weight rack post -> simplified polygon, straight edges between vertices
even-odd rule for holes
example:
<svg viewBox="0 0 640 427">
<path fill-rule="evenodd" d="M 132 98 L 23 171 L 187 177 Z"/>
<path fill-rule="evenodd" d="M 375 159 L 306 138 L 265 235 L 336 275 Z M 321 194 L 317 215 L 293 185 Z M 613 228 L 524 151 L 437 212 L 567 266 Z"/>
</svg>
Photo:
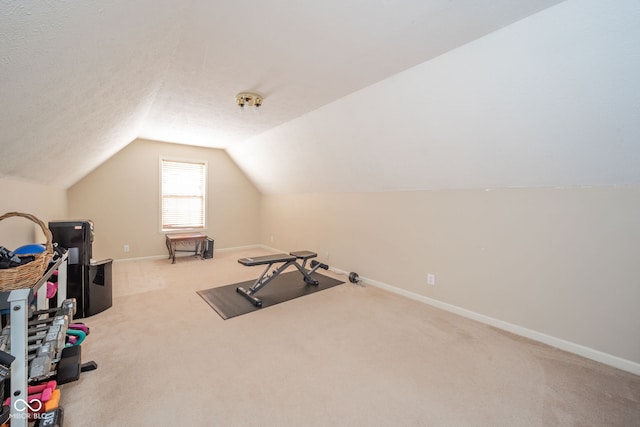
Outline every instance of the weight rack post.
<svg viewBox="0 0 640 427">
<path fill-rule="evenodd" d="M 28 315 L 28 302 L 30 294 L 32 290 L 29 288 L 11 291 L 7 301 L 11 304 L 10 309 L 11 333 L 11 354 L 16 358 L 11 366 L 11 395 L 12 403 L 10 409 L 12 427 L 28 427 L 28 410 L 26 405 L 15 405 L 18 399 L 28 400 L 27 388 L 28 384 L 27 333 Z"/>
</svg>

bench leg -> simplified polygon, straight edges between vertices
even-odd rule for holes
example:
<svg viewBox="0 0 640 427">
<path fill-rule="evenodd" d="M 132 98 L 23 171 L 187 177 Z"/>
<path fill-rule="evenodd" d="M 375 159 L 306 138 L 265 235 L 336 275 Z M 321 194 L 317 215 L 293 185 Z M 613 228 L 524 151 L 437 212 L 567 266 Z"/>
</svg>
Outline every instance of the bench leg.
<svg viewBox="0 0 640 427">
<path fill-rule="evenodd" d="M 323 269 L 328 270 L 328 265 L 319 262 L 315 260 L 311 260 L 311 269 L 307 271 L 306 265 L 308 258 L 298 258 L 302 260 L 302 265 L 296 263 L 296 266 L 301 273 L 304 277 L 305 282 L 312 285 L 318 285 L 318 281 L 312 278 L 311 275 L 319 268 Z"/>
<path fill-rule="evenodd" d="M 168 259 L 171 259 L 172 257 L 173 252 L 172 249 L 172 245 L 168 238 L 167 240 L 166 238 L 165 242 L 167 249 L 169 253 L 169 255 Z"/>
<path fill-rule="evenodd" d="M 296 267 L 303 276 L 305 282 L 308 284 L 312 285 L 317 286 L 319 282 L 315 279 L 311 277 L 309 272 L 302 266 L 296 262 L 294 263 Z"/>
<path fill-rule="evenodd" d="M 295 261 L 290 261 L 283 264 L 270 274 L 268 273 L 273 263 L 269 264 L 258 279 L 254 283 L 248 290 L 241 287 L 237 287 L 236 291 L 245 297 L 257 307 L 262 307 L 262 301 L 254 296 L 259 290 L 263 288 L 274 279 L 283 271 L 292 264 L 298 266 Z"/>
<path fill-rule="evenodd" d="M 251 293 L 247 290 L 242 287 L 237 287 L 236 292 L 240 294 L 247 299 L 256 307 L 262 307 L 262 300 L 261 300 L 257 298 Z"/>
<path fill-rule="evenodd" d="M 313 260 L 311 263 L 311 267 L 313 268 L 309 271 L 309 275 L 310 274 L 314 272 L 319 268 L 321 268 L 325 270 L 328 270 L 329 268 L 330 267 L 326 264 L 321 263 L 317 261 Z"/>
</svg>

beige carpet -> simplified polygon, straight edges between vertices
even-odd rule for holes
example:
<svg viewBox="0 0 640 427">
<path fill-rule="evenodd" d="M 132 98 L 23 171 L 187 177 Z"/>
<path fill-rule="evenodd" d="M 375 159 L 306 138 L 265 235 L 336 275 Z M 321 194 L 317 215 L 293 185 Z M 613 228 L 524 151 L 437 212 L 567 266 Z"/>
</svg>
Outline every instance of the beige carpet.
<svg viewBox="0 0 640 427">
<path fill-rule="evenodd" d="M 92 329 L 83 347 L 84 360 L 96 360 L 99 370 L 83 374 L 79 381 L 61 387 L 66 427 L 103 426 L 596 426 L 640 426 L 640 377 L 605 366 L 378 289 L 347 284 L 225 321 L 195 293 L 200 290 L 258 277 L 262 267 L 245 268 L 235 261 L 240 257 L 267 254 L 259 249 L 217 253 L 214 260 L 181 258 L 172 266 L 167 259 L 114 263 L 114 307 L 85 321 Z"/>
</svg>

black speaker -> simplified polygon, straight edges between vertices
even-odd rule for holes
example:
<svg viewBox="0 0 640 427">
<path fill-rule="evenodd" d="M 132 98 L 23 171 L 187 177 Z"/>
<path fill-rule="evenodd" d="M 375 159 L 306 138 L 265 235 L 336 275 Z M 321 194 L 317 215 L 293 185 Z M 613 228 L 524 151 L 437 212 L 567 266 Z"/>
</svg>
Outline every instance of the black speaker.
<svg viewBox="0 0 640 427">
<path fill-rule="evenodd" d="M 204 251 L 203 256 L 204 259 L 209 259 L 213 258 L 214 250 L 214 239 L 207 237 Z"/>
</svg>

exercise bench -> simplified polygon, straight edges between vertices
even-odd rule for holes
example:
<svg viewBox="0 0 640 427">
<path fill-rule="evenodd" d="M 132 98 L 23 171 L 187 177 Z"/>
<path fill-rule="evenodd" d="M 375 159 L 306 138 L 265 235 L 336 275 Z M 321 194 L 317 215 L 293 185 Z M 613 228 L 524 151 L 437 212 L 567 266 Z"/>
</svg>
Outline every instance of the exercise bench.
<svg viewBox="0 0 640 427">
<path fill-rule="evenodd" d="M 295 266 L 299 272 L 303 275 L 304 280 L 307 284 L 317 286 L 319 281 L 309 276 L 319 268 L 327 270 L 328 265 L 311 260 L 311 270 L 307 270 L 306 264 L 309 259 L 317 257 L 317 253 L 306 251 L 296 251 L 289 254 L 277 254 L 264 256 L 238 259 L 238 262 L 243 265 L 248 266 L 266 265 L 265 270 L 249 289 L 245 289 L 242 287 L 237 287 L 236 291 L 250 301 L 255 307 L 262 307 L 262 301 L 254 295 L 290 266 Z M 283 263 L 270 273 L 272 265 Z M 299 259 L 303 263 L 298 263 Z"/>
</svg>

